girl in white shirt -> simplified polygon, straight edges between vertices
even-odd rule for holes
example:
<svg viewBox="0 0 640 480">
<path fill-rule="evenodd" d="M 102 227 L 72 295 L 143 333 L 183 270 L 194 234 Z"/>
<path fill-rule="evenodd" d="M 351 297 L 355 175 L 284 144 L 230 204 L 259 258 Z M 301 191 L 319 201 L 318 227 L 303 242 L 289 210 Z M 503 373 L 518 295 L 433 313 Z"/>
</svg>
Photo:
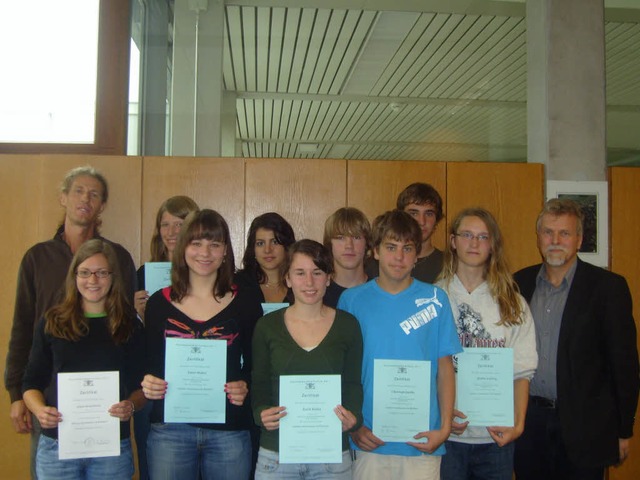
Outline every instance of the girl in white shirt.
<svg viewBox="0 0 640 480">
<path fill-rule="evenodd" d="M 511 276 L 504 253 L 502 235 L 495 219 L 489 211 L 481 208 L 467 208 L 459 213 L 451 224 L 449 239 L 444 256 L 444 266 L 437 282 L 449 295 L 458 333 L 462 346 L 466 348 L 512 348 L 514 360 L 514 427 L 496 425 L 489 427 L 469 425 L 464 412 L 454 409 L 454 420 L 451 435 L 446 443 L 447 454 L 442 458 L 441 475 L 442 480 L 474 479 L 511 480 L 513 468 L 513 441 L 523 433 L 528 399 L 529 382 L 535 372 L 537 364 L 534 323 L 529 309 Z"/>
</svg>

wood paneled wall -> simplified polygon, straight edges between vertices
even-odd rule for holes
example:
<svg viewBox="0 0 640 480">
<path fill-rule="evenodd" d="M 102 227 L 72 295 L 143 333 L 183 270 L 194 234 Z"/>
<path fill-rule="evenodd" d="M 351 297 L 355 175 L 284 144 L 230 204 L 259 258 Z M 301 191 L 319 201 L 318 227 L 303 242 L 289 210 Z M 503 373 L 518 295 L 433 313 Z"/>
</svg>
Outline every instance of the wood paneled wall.
<svg viewBox="0 0 640 480">
<path fill-rule="evenodd" d="M 610 215 L 610 260 L 611 270 L 624 276 L 627 280 L 634 302 L 634 317 L 636 324 L 636 330 L 640 332 L 640 255 L 638 255 L 638 247 L 640 243 L 640 192 L 640 168 L 616 167 L 609 170 Z M 609 480 L 631 480 L 640 478 L 640 424 L 636 420 L 635 435 L 631 441 L 631 453 L 628 460 L 619 468 L 609 468 Z M 636 413 L 636 418 L 640 420 L 640 407 Z"/>
<path fill-rule="evenodd" d="M 17 267 L 24 252 L 33 244 L 51 237 L 62 218 L 57 190 L 64 173 L 74 166 L 92 164 L 103 172 L 110 182 L 110 198 L 103 216 L 102 234 L 128 248 L 137 264 L 148 259 L 150 240 L 157 208 L 169 196 L 183 194 L 191 196 L 200 206 L 217 209 L 229 221 L 237 264 L 244 249 L 246 231 L 255 215 L 276 210 L 291 222 L 299 238 L 308 237 L 321 240 L 325 218 L 342 205 L 359 207 L 372 219 L 379 213 L 394 207 L 397 194 L 409 183 L 423 181 L 435 185 L 445 201 L 446 217 L 437 230 L 435 244 L 442 248 L 445 241 L 447 222 L 463 206 L 480 205 L 489 209 L 497 216 L 506 239 L 512 270 L 540 261 L 535 245 L 534 222 L 543 201 L 543 173 L 541 164 L 497 164 L 375 161 L 200 158 L 5 155 L 0 157 L 0 203 L 4 208 L 4 248 L 0 250 L 2 288 L 0 292 L 0 358 L 5 359 L 12 318 Z M 615 170 L 612 179 L 612 246 L 613 268 L 626 275 L 635 294 L 640 286 L 640 268 L 634 247 L 640 234 L 640 214 L 627 206 L 639 204 L 637 185 L 640 180 L 640 169 Z M 28 478 L 28 436 L 14 434 L 8 418 L 8 394 L 0 395 L 0 460 L 4 478 Z M 627 465 L 614 473 L 617 479 L 637 478 L 637 466 L 633 476 L 626 476 Z M 640 459 L 640 450 L 635 444 L 632 458 Z"/>
<path fill-rule="evenodd" d="M 526 266 L 540 262 L 540 256 L 537 249 L 536 241 L 535 222 L 543 203 L 544 172 L 542 164 L 449 163 L 447 167 L 447 191 L 446 201 L 448 214 L 447 219 L 449 225 L 461 209 L 471 206 L 479 206 L 488 209 L 496 218 L 503 234 L 506 254 L 512 271 L 516 271 Z"/>
<path fill-rule="evenodd" d="M 285 159 L 251 159 L 246 161 L 246 180 L 245 205 L 246 209 L 245 232 L 248 232 L 251 221 L 260 214 L 271 211 L 279 212 L 293 227 L 297 239 L 311 238 L 322 242 L 325 219 L 338 208 L 346 205 L 346 178 L 347 162 L 343 160 L 321 160 L 303 159 L 296 161 Z"/>
<path fill-rule="evenodd" d="M 395 208 L 397 196 L 407 185 L 417 182 L 430 183 L 441 195 L 444 203 L 443 208 L 446 216 L 447 164 L 442 162 L 396 161 L 350 161 L 348 165 L 347 180 L 347 205 L 361 209 L 371 221 L 378 215 L 388 210 Z M 446 217 L 436 228 L 433 239 L 434 245 L 440 249 L 444 248 L 446 228 L 445 229 Z"/>
<path fill-rule="evenodd" d="M 145 157 L 142 161 L 143 169 L 142 196 L 142 243 L 141 262 L 149 261 L 150 252 L 150 242 L 154 230 L 156 214 L 161 204 L 168 198 L 175 195 L 187 195 L 196 201 L 200 208 L 210 208 L 219 212 L 228 222 L 231 238 L 233 242 L 236 265 L 238 264 L 238 256 L 242 249 L 242 240 L 244 236 L 244 218 L 245 176 L 243 159 L 229 158 L 208 159 L 204 158 L 157 157 Z"/>
</svg>

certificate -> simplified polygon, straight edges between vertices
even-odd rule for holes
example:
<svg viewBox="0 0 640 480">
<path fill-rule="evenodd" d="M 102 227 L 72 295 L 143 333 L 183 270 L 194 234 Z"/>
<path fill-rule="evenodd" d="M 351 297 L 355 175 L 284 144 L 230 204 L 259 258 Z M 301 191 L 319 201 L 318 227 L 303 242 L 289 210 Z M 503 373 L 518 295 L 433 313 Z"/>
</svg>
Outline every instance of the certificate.
<svg viewBox="0 0 640 480">
<path fill-rule="evenodd" d="M 171 285 L 171 262 L 147 262 L 144 269 L 145 277 L 145 288 L 150 295 L 163 288 Z"/>
<path fill-rule="evenodd" d="M 499 426 L 510 427 L 514 425 L 514 403 L 513 350 L 509 348 L 464 348 L 463 352 L 457 355 L 456 396 L 457 409 L 466 415 L 470 426 Z"/>
<path fill-rule="evenodd" d="M 342 424 L 333 410 L 341 403 L 341 375 L 292 375 L 290 376 L 280 376 L 280 397 L 279 405 L 286 407 L 287 415 L 280 420 L 279 435 L 279 463 L 342 463 Z"/>
<path fill-rule="evenodd" d="M 263 315 L 267 315 L 267 314 L 280 309 L 285 308 L 289 306 L 289 303 L 285 302 L 281 302 L 283 303 L 263 303 L 261 304 L 263 311 Z"/>
<path fill-rule="evenodd" d="M 116 417 L 112 417 L 108 412 L 109 408 L 119 402 L 119 371 L 106 371 L 102 372 L 89 372 L 57 373 L 58 410 L 63 416 L 63 421 L 58 424 L 59 459 L 70 459 L 115 456 L 120 455 L 120 420 Z"/>
<path fill-rule="evenodd" d="M 429 422 L 431 378 L 430 361 L 414 361 L 404 360 L 374 359 L 373 413 L 373 433 L 382 440 L 386 442 L 426 442 L 426 438 L 416 439 L 412 438 L 418 433 L 429 430 Z"/>
<path fill-rule="evenodd" d="M 227 398 L 224 388 L 226 382 L 227 340 L 167 338 L 166 343 L 165 370 L 165 379 L 168 383 L 167 393 L 164 402 L 164 420 L 168 423 L 225 423 Z"/>
</svg>

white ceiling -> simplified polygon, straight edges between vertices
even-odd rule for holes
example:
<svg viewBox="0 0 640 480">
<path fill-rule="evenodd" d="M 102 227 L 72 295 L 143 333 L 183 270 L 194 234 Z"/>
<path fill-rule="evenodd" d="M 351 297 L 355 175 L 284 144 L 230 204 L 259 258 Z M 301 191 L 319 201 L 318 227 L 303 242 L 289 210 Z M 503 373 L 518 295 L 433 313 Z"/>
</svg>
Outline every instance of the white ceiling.
<svg viewBox="0 0 640 480">
<path fill-rule="evenodd" d="M 524 2 L 514 1 L 462 0 L 396 0 L 324 1 L 320 9 L 316 0 L 227 0 L 224 67 L 225 89 L 236 93 L 237 133 L 245 157 L 302 157 L 364 159 L 462 161 L 526 161 L 526 24 Z M 619 8 L 606 10 L 608 152 L 610 164 L 640 164 L 640 0 L 612 0 Z"/>
</svg>

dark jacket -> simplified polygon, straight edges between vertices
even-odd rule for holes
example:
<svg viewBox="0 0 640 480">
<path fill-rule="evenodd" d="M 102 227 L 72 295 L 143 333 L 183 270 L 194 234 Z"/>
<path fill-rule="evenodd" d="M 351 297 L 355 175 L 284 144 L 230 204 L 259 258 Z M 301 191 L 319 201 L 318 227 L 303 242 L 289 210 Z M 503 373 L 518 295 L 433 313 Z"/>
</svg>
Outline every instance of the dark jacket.
<svg viewBox="0 0 640 480">
<path fill-rule="evenodd" d="M 52 239 L 35 245 L 26 252 L 19 267 L 14 313 L 5 371 L 5 387 L 9 391 L 11 403 L 22 399 L 22 379 L 27 363 L 37 321 L 42 318 L 47 310 L 61 301 L 66 276 L 73 257 L 71 250 L 63 239 L 63 226 L 61 226 Z M 119 244 L 103 239 L 112 245 L 117 255 L 128 298 L 133 303 L 133 297 L 135 281 L 135 268 L 130 253 Z"/>
<path fill-rule="evenodd" d="M 626 280 L 621 276 L 579 260 L 563 314 L 558 345 L 557 364 L 557 405 L 564 442 L 569 458 L 577 465 L 592 467 L 612 465 L 618 462 L 619 452 L 618 439 L 632 437 L 640 383 L 635 323 L 632 314 L 632 299 Z M 517 272 L 514 276 L 525 299 L 530 302 L 536 286 L 536 277 L 542 265 L 535 265 Z"/>
</svg>

